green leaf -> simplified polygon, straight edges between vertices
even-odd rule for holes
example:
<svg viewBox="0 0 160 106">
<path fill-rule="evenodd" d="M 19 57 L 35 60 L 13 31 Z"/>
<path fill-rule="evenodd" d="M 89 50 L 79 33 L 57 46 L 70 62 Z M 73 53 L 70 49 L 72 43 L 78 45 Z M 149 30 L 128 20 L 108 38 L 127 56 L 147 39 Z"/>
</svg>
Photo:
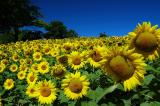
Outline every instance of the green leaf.
<svg viewBox="0 0 160 106">
<path fill-rule="evenodd" d="M 148 74 L 150 75 L 145 76 L 143 83 L 143 85 L 149 85 L 150 83 L 155 77 L 153 74 Z"/>
<path fill-rule="evenodd" d="M 66 103 L 70 100 L 64 95 L 64 91 L 61 90 L 59 95 L 58 98 L 60 101 L 60 103 Z"/>
<path fill-rule="evenodd" d="M 131 100 L 129 98 L 128 100 L 122 99 L 122 100 L 124 104 L 124 106 L 131 106 Z"/>
<path fill-rule="evenodd" d="M 105 89 L 103 93 L 99 94 L 101 95 L 97 97 L 96 102 L 97 103 L 107 94 L 111 93 L 112 92 L 118 87 L 119 83 L 118 84 L 110 86 L 110 87 Z"/>
<path fill-rule="evenodd" d="M 94 101 L 91 101 L 87 102 L 81 102 L 81 106 L 98 106 L 96 102 Z"/>
<path fill-rule="evenodd" d="M 149 102 L 145 102 L 141 104 L 139 105 L 141 106 L 160 106 L 160 102 L 155 101 L 148 103 Z"/>
</svg>

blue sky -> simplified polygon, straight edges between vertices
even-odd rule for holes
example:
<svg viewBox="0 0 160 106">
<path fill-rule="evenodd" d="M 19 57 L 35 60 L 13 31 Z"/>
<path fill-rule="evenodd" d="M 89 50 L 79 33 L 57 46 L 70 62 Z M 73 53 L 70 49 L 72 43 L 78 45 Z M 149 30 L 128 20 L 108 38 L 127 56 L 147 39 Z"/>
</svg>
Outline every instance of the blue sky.
<svg viewBox="0 0 160 106">
<path fill-rule="evenodd" d="M 105 32 L 106 34 L 113 35 L 126 35 L 126 34 L 134 29 L 138 22 L 140 23 L 144 21 L 150 21 L 153 25 L 156 24 L 160 25 L 160 1 L 158 0 L 32 0 L 32 2 L 36 5 L 40 7 L 40 11 L 41 11 L 44 17 L 43 20 L 47 22 L 49 22 L 53 20 L 59 20 L 63 22 L 69 29 L 73 29 L 81 35 L 84 36 L 96 36 L 101 32 Z"/>
</svg>

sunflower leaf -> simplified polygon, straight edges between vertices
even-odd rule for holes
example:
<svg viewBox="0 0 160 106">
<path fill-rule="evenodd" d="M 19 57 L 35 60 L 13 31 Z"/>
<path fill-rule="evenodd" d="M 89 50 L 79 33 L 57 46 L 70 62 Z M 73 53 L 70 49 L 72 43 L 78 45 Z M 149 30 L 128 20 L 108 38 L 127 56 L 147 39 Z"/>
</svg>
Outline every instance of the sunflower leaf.
<svg viewBox="0 0 160 106">
<path fill-rule="evenodd" d="M 145 76 L 143 83 L 143 85 L 149 85 L 150 83 L 155 77 L 153 74 L 148 74 L 150 75 Z"/>
</svg>

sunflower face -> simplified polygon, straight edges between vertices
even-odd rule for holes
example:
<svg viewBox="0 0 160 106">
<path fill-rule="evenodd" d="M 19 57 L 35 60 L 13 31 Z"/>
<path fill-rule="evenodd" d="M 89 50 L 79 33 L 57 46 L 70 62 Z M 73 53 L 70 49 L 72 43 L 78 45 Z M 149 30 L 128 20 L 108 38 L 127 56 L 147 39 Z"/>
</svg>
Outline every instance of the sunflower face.
<svg viewBox="0 0 160 106">
<path fill-rule="evenodd" d="M 19 67 L 15 64 L 12 64 L 10 67 L 10 71 L 12 72 L 16 72 L 18 68 Z"/>
<path fill-rule="evenodd" d="M 72 92 L 76 93 L 80 93 L 81 92 L 83 87 L 82 82 L 81 83 L 78 79 L 74 79 L 70 82 L 69 87 L 69 88 Z"/>
<path fill-rule="evenodd" d="M 2 73 L 4 71 L 5 67 L 5 65 L 4 64 L 0 64 L 0 73 Z"/>
<path fill-rule="evenodd" d="M 62 78 L 66 73 L 66 68 L 64 66 L 60 65 L 56 65 L 52 67 L 51 73 L 54 77 L 58 78 Z"/>
<path fill-rule="evenodd" d="M 39 90 L 38 91 L 38 101 L 42 104 L 51 104 L 54 100 L 55 102 L 56 96 L 56 89 L 54 85 L 51 81 L 40 81 L 40 83 L 39 81 L 37 86 Z"/>
<path fill-rule="evenodd" d="M 14 87 L 14 83 L 13 79 L 7 79 L 4 83 L 4 88 L 7 90 L 9 90 L 13 88 Z"/>
<path fill-rule="evenodd" d="M 17 75 L 18 79 L 23 80 L 25 78 L 26 74 L 26 72 L 24 71 L 20 71 L 20 73 L 19 71 Z"/>
<path fill-rule="evenodd" d="M 84 61 L 82 60 L 83 56 L 83 55 L 76 51 L 74 51 L 70 54 L 69 59 L 69 61 L 68 61 L 72 68 L 75 70 L 82 68 L 84 65 Z"/>
<path fill-rule="evenodd" d="M 64 65 L 66 65 L 68 62 L 68 57 L 66 56 L 62 56 L 58 58 L 58 62 Z"/>
<path fill-rule="evenodd" d="M 39 72 L 43 74 L 44 74 L 48 72 L 49 72 L 49 63 L 47 62 L 41 62 L 38 66 Z"/>
<path fill-rule="evenodd" d="M 36 61 L 40 61 L 42 58 L 42 54 L 39 52 L 35 52 L 33 55 L 33 59 Z"/>
<path fill-rule="evenodd" d="M 28 73 L 27 78 L 27 83 L 30 84 L 35 84 L 38 78 L 37 74 L 33 72 L 29 72 L 31 73 Z"/>
<path fill-rule="evenodd" d="M 93 48 L 93 51 L 92 49 L 89 55 L 88 61 L 92 66 L 96 68 L 101 66 L 101 62 L 105 61 L 104 60 L 103 57 L 105 53 L 105 48 L 103 47 L 98 47 L 100 46 Z"/>
<path fill-rule="evenodd" d="M 145 71 L 145 67 L 146 65 L 144 59 L 143 61 L 143 56 L 137 53 L 134 53 L 134 49 L 130 50 L 126 47 L 121 48 L 115 47 L 116 48 L 111 48 L 110 52 L 109 50 L 106 56 L 106 60 L 103 65 L 103 68 L 107 75 L 111 76 L 113 80 L 115 80 L 117 82 L 122 82 L 124 86 L 125 91 L 130 90 L 136 87 L 136 86 L 141 84 L 141 82 L 144 78 Z"/>
<path fill-rule="evenodd" d="M 32 97 L 37 97 L 38 95 L 38 91 L 37 93 L 38 90 L 36 86 L 34 85 L 29 85 L 26 90 L 26 93 L 29 97 L 34 98 Z"/>
<path fill-rule="evenodd" d="M 148 58 L 150 60 L 154 60 L 157 56 L 158 58 L 157 51 L 158 51 L 160 47 L 159 48 L 160 40 L 160 29 L 157 29 L 157 26 L 153 26 L 153 28 L 150 23 L 145 22 L 141 25 L 139 24 L 136 28 L 134 32 L 130 32 L 129 34 L 131 37 L 130 49 L 131 48 L 135 48 L 135 51 L 141 54 L 143 54 L 143 56 Z"/>
<path fill-rule="evenodd" d="M 119 75 L 120 78 L 124 80 L 128 79 L 129 78 L 133 75 L 134 71 L 134 68 L 131 63 L 130 60 L 126 60 L 123 56 L 117 56 L 113 58 L 112 58 L 110 62 L 109 61 L 110 65 L 111 68 L 115 74 Z"/>
<path fill-rule="evenodd" d="M 87 93 L 88 88 L 89 90 L 89 84 L 90 84 L 88 80 L 87 81 L 86 76 L 82 76 L 81 77 L 80 72 L 76 72 L 75 74 L 71 74 L 73 73 L 66 75 L 66 79 L 62 80 L 62 88 L 64 89 L 64 93 L 69 99 L 76 100 L 80 98 L 82 98 L 83 94 L 85 96 Z"/>
</svg>

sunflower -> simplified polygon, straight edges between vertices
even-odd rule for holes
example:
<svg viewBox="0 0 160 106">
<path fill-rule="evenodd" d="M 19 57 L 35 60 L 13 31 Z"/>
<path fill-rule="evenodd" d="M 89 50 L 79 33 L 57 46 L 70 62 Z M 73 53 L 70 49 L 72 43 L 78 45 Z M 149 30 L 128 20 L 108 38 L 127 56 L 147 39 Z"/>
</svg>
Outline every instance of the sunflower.
<svg viewBox="0 0 160 106">
<path fill-rule="evenodd" d="M 49 54 L 51 49 L 49 49 L 51 48 L 47 45 L 43 47 L 43 53 L 47 55 L 48 54 Z"/>
<path fill-rule="evenodd" d="M 58 64 L 60 65 L 56 64 L 58 65 L 53 66 L 51 70 L 51 74 L 57 78 L 62 78 L 66 73 L 66 68 L 62 65 Z"/>
<path fill-rule="evenodd" d="M 111 76 L 113 80 L 115 80 L 117 82 L 122 82 L 124 86 L 124 90 L 127 91 L 128 89 L 128 91 L 134 88 L 138 85 L 140 85 L 142 80 L 144 79 L 145 69 L 146 64 L 145 63 L 144 58 L 141 54 L 135 53 L 134 54 L 134 49 L 129 50 L 127 46 L 125 47 L 114 47 L 109 50 L 106 55 L 106 61 L 102 65 L 105 73 L 107 73 L 107 75 Z"/>
<path fill-rule="evenodd" d="M 26 89 L 26 93 L 29 97 L 34 98 L 32 97 L 37 97 L 38 96 L 38 92 L 36 91 L 38 91 L 37 87 L 33 84 L 29 85 Z"/>
<path fill-rule="evenodd" d="M 41 61 L 42 59 L 42 54 L 39 52 L 35 52 L 33 55 L 33 59 L 36 61 Z"/>
<path fill-rule="evenodd" d="M 72 51 L 70 55 L 68 57 L 68 62 L 71 67 L 75 70 L 82 68 L 85 64 L 85 60 L 84 62 L 82 53 L 80 53 L 77 51 Z"/>
<path fill-rule="evenodd" d="M 6 66 L 4 64 L 0 64 L 0 72 L 1 74 L 4 70 Z"/>
<path fill-rule="evenodd" d="M 7 90 L 9 90 L 13 88 L 14 87 L 14 83 L 13 79 L 7 79 L 4 83 L 4 88 Z"/>
<path fill-rule="evenodd" d="M 1 63 L 5 65 L 6 66 L 7 66 L 9 62 L 8 61 L 7 59 L 3 59 L 2 61 L 1 59 Z"/>
<path fill-rule="evenodd" d="M 22 59 L 22 58 L 19 60 L 20 64 L 25 64 L 26 63 L 26 59 Z"/>
<path fill-rule="evenodd" d="M 18 66 L 16 64 L 12 64 L 11 66 L 10 64 L 10 71 L 12 72 L 16 72 L 18 70 Z"/>
<path fill-rule="evenodd" d="M 81 72 L 77 72 L 74 74 L 72 73 L 65 76 L 65 79 L 62 80 L 62 88 L 64 89 L 64 93 L 69 99 L 76 100 L 80 98 L 82 98 L 83 94 L 85 96 L 87 93 L 88 88 L 89 90 L 89 84 L 90 84 L 87 78 L 85 78 L 87 77 L 83 75 L 82 77 L 80 73 Z"/>
<path fill-rule="evenodd" d="M 93 50 L 90 51 L 88 61 L 92 66 L 96 68 L 101 66 L 101 63 L 105 61 L 104 59 L 105 53 L 105 47 L 104 47 L 96 46 L 98 47 L 94 47 Z"/>
<path fill-rule="evenodd" d="M 35 84 L 38 78 L 38 75 L 36 73 L 32 72 L 30 72 L 29 74 L 28 72 L 27 79 L 27 83 L 30 84 Z"/>
<path fill-rule="evenodd" d="M 33 65 L 32 63 L 31 70 L 32 71 L 36 73 L 38 73 L 38 65 L 39 64 L 35 63 Z"/>
<path fill-rule="evenodd" d="M 56 58 L 58 63 L 64 65 L 65 67 L 68 63 L 68 56 L 66 55 L 60 55 L 62 56 L 57 56 Z"/>
<path fill-rule="evenodd" d="M 39 72 L 43 74 L 50 72 L 49 71 L 49 63 L 45 61 L 41 62 L 38 66 Z"/>
<path fill-rule="evenodd" d="M 28 69 L 28 68 L 26 64 L 22 64 L 19 66 L 19 70 L 22 71 L 27 71 Z"/>
<path fill-rule="evenodd" d="M 50 80 L 48 81 L 44 80 L 46 81 L 39 81 L 37 85 L 38 91 L 38 100 L 40 103 L 41 104 L 50 104 L 55 101 L 56 97 L 56 93 L 57 89 L 55 87 L 54 82 L 53 84 Z"/>
<path fill-rule="evenodd" d="M 23 80 L 25 77 L 26 76 L 26 72 L 24 71 L 19 71 L 17 75 L 18 79 Z"/>
<path fill-rule="evenodd" d="M 131 39 L 130 48 L 135 48 L 135 51 L 138 53 L 143 54 L 144 57 L 150 60 L 155 60 L 158 56 L 159 58 L 158 52 L 160 48 L 160 29 L 157 29 L 158 25 L 153 26 L 152 27 L 150 22 L 146 23 L 148 22 L 143 22 L 143 24 L 138 24 L 138 25 L 135 30 L 135 31 L 129 33 L 128 35 L 130 35 Z"/>
<path fill-rule="evenodd" d="M 19 60 L 19 55 L 17 53 L 12 55 L 12 60 L 16 62 Z"/>
</svg>

